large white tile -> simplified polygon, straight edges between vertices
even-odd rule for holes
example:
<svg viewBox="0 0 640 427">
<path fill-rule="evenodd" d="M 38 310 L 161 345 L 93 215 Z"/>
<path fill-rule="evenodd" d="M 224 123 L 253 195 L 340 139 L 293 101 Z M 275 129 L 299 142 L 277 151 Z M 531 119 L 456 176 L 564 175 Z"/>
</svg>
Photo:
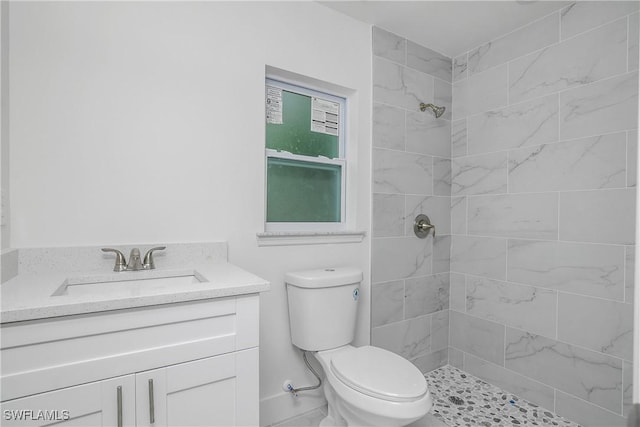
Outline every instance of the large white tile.
<svg viewBox="0 0 640 427">
<path fill-rule="evenodd" d="M 451 346 L 501 366 L 504 366 L 504 349 L 505 327 L 500 324 L 471 316 L 455 311 L 450 311 L 450 338 Z"/>
<path fill-rule="evenodd" d="M 403 79 L 405 99 L 405 108 L 411 111 L 419 111 L 419 105 L 426 100 L 434 99 L 435 95 L 434 88 L 435 88 L 434 77 L 428 74 L 409 68 L 403 68 Z"/>
<path fill-rule="evenodd" d="M 384 104 L 374 103 L 373 107 L 372 122 L 372 134 L 374 147 L 386 148 L 398 150 L 405 150 L 405 110 L 400 108 L 389 106 Z"/>
<path fill-rule="evenodd" d="M 436 78 L 434 81 L 434 103 L 438 106 L 445 107 L 445 112 L 439 119 L 451 120 L 452 116 L 452 84 L 448 81 L 441 80 Z"/>
<path fill-rule="evenodd" d="M 432 269 L 432 273 L 441 273 L 450 271 L 451 236 L 438 234 L 433 239 L 433 246 Z"/>
<path fill-rule="evenodd" d="M 634 299 L 635 273 L 635 246 L 625 246 L 625 296 L 624 300 L 628 303 L 633 303 Z"/>
<path fill-rule="evenodd" d="M 467 234 L 467 197 L 462 196 L 460 197 L 451 197 L 451 234 Z"/>
<path fill-rule="evenodd" d="M 451 122 L 451 157 L 456 157 L 465 156 L 467 153 L 467 123 L 466 119 L 462 119 Z"/>
<path fill-rule="evenodd" d="M 447 120 L 437 119 L 428 112 L 408 112 L 406 116 L 406 151 L 414 152 L 448 158 L 451 157 L 451 122 Z"/>
<path fill-rule="evenodd" d="M 640 26 L 640 13 L 634 13 L 627 18 L 629 19 L 628 26 L 629 24 L 628 32 L 628 71 L 638 70 L 639 66 L 639 62 Z"/>
<path fill-rule="evenodd" d="M 449 344 L 449 310 L 444 310 L 432 314 L 431 331 L 432 349 L 433 351 L 442 350 L 448 355 L 447 349 Z"/>
<path fill-rule="evenodd" d="M 632 72 L 565 91 L 560 93 L 560 139 L 566 139 L 584 137 L 637 128 L 638 124 L 638 72 Z"/>
<path fill-rule="evenodd" d="M 426 373 L 444 366 L 448 363 L 448 351 L 446 348 L 433 351 L 430 353 L 422 355 L 410 360 L 421 372 Z M 431 424 L 425 424 L 430 427 L 434 426 Z M 436 426 L 442 424 L 435 424 Z"/>
<path fill-rule="evenodd" d="M 627 187 L 635 187 L 637 184 L 637 169 L 638 147 L 638 130 L 627 131 Z"/>
<path fill-rule="evenodd" d="M 406 55 L 407 41 L 403 38 L 380 28 L 374 26 L 372 35 L 373 41 L 373 55 L 383 57 L 392 61 L 402 64 L 406 63 Z"/>
<path fill-rule="evenodd" d="M 406 198 L 405 232 L 406 236 L 414 236 L 413 228 L 417 215 L 422 214 L 427 215 L 435 227 L 436 235 L 447 235 L 451 233 L 450 198 L 445 196 L 415 196 L 407 195 Z"/>
<path fill-rule="evenodd" d="M 445 273 L 427 276 L 405 279 L 405 318 L 407 319 L 445 310 L 449 308 L 449 273 Z"/>
<path fill-rule="evenodd" d="M 468 197 L 468 234 L 503 237 L 514 237 L 556 240 L 558 236 L 558 197 L 556 193 L 531 193 L 527 194 L 487 195 Z"/>
<path fill-rule="evenodd" d="M 516 102 L 552 93 L 592 82 L 626 72 L 627 68 L 627 22 L 624 18 L 594 30 L 518 59 L 509 64 L 510 102 Z"/>
<path fill-rule="evenodd" d="M 508 95 L 508 86 L 507 63 L 500 66 L 487 70 L 460 81 L 453 84 L 452 99 L 452 119 L 457 120 L 475 114 L 499 108 L 507 105 Z"/>
<path fill-rule="evenodd" d="M 633 363 L 624 360 L 623 365 L 623 413 L 625 417 L 628 417 L 629 413 L 633 406 Z"/>
<path fill-rule="evenodd" d="M 372 327 L 375 327 L 403 320 L 404 318 L 404 280 L 373 284 L 371 287 L 372 292 L 371 307 L 371 321 Z"/>
<path fill-rule="evenodd" d="M 406 102 L 403 85 L 403 66 L 388 60 L 374 56 L 372 73 L 373 77 L 373 101 L 381 102 L 399 107 L 405 107 Z"/>
<path fill-rule="evenodd" d="M 373 97 L 374 101 L 380 102 L 407 109 L 413 111 L 418 111 L 419 103 L 426 99 L 433 99 L 434 91 L 434 86 L 433 77 L 424 73 L 411 69 L 380 57 L 374 57 L 373 62 Z"/>
<path fill-rule="evenodd" d="M 371 339 L 372 345 L 380 347 L 396 353 L 408 359 L 412 359 L 420 355 L 430 352 L 431 344 L 430 330 L 431 326 L 431 316 L 427 315 L 378 327 L 372 329 Z"/>
<path fill-rule="evenodd" d="M 466 312 L 466 287 L 465 285 L 466 277 L 464 274 L 454 273 L 450 273 L 450 309 L 462 312 Z"/>
<path fill-rule="evenodd" d="M 454 158 L 451 162 L 451 192 L 452 196 L 485 194 L 498 193 L 505 193 L 507 189 L 507 152 L 494 153 Z"/>
<path fill-rule="evenodd" d="M 450 82 L 452 77 L 452 61 L 451 59 L 439 53 L 410 41 L 407 41 L 407 65 L 420 71 Z"/>
<path fill-rule="evenodd" d="M 506 241 L 503 239 L 484 237 L 460 236 L 452 235 L 451 262 L 451 272 L 465 273 L 502 280 L 505 280 L 506 271 Z"/>
<path fill-rule="evenodd" d="M 453 82 L 467 78 L 468 72 L 468 56 L 466 52 L 454 58 L 452 66 L 453 66 L 452 74 L 453 78 Z"/>
<path fill-rule="evenodd" d="M 464 369 L 464 361 L 465 353 L 457 349 L 450 347 L 449 348 L 449 364 L 452 366 L 462 370 Z"/>
<path fill-rule="evenodd" d="M 633 305 L 624 303 L 577 295 L 560 293 L 558 300 L 558 339 L 567 343 L 574 344 L 607 354 L 628 360 L 632 360 L 633 350 L 633 339 L 632 335 L 633 325 Z"/>
<path fill-rule="evenodd" d="M 626 187 L 626 136 L 624 132 L 587 138 L 554 144 L 548 144 L 509 151 L 509 192 L 524 192 L 616 188 Z"/>
<path fill-rule="evenodd" d="M 467 149 L 469 154 L 483 153 L 525 146 L 554 142 L 558 141 L 558 102 L 556 94 L 542 98 L 514 105 L 498 110 L 490 111 L 477 115 L 468 118 L 467 129 Z"/>
<path fill-rule="evenodd" d="M 559 13 L 554 13 L 523 27 L 522 27 L 499 38 L 484 44 L 470 51 L 468 57 L 468 69 L 470 74 L 474 74 L 526 54 L 553 44 L 557 42 L 559 37 L 558 31 L 559 25 Z"/>
<path fill-rule="evenodd" d="M 550 387 L 497 365 L 468 354 L 465 358 L 464 370 L 477 377 L 493 385 L 501 388 L 529 401 L 545 408 L 554 408 L 554 390 Z"/>
<path fill-rule="evenodd" d="M 620 411 L 622 406 L 622 360 L 606 355 L 512 328 L 507 328 L 506 333 L 505 367 L 562 391 L 566 392 L 613 411 Z"/>
<path fill-rule="evenodd" d="M 582 399 L 579 399 L 569 394 L 556 390 L 555 410 L 558 415 L 574 421 L 585 427 L 627 427 L 626 419 L 621 416 L 591 404 Z"/>
<path fill-rule="evenodd" d="M 372 283 L 391 281 L 411 277 L 423 276 L 431 274 L 431 268 L 432 246 L 431 241 L 426 239 L 418 239 L 414 236 L 412 237 L 390 238 L 378 238 L 372 240 Z"/>
<path fill-rule="evenodd" d="M 398 151 L 381 149 L 373 149 L 373 191 L 377 193 L 382 193 L 421 194 L 428 195 L 432 194 L 433 166 L 433 159 L 429 156 L 425 156 L 413 153 L 407 153 Z"/>
<path fill-rule="evenodd" d="M 472 315 L 504 324 L 531 332 L 553 337 L 556 330 L 556 312 L 557 292 L 545 289 L 499 281 L 473 276 L 468 276 L 466 282 L 466 312 Z"/>
<path fill-rule="evenodd" d="M 433 160 L 433 194 L 440 196 L 451 196 L 451 168 L 452 170 L 451 159 L 446 158 L 434 157 Z M 428 182 L 423 181 L 419 183 L 423 185 L 428 185 Z"/>
<path fill-rule="evenodd" d="M 565 39 L 631 13 L 638 10 L 638 2 L 632 1 L 577 1 L 562 9 L 561 12 L 561 39 Z"/>
<path fill-rule="evenodd" d="M 622 246 L 588 244 L 527 240 L 509 240 L 508 253 L 507 280 L 515 282 L 587 295 L 623 301 L 624 296 L 623 271 L 624 251 Z"/>
<path fill-rule="evenodd" d="M 635 189 L 626 189 L 601 190 L 560 193 L 560 218 L 559 222 L 560 234 L 560 240 L 601 243 L 634 244 L 635 238 Z"/>
<path fill-rule="evenodd" d="M 404 236 L 404 212 L 405 196 L 400 194 L 372 194 L 372 233 L 374 237 Z"/>
</svg>

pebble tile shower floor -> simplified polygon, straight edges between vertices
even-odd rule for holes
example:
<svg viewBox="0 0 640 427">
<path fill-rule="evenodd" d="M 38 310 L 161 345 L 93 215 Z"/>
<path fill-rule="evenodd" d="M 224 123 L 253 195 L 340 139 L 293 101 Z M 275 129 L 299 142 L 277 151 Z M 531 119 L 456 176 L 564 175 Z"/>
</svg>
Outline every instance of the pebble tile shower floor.
<svg viewBox="0 0 640 427">
<path fill-rule="evenodd" d="M 430 412 L 449 426 L 481 427 L 526 426 L 547 426 L 578 427 L 578 424 L 558 416 L 546 409 L 529 402 L 451 366 L 444 366 L 425 375 L 434 400 L 434 406 Z"/>
<path fill-rule="evenodd" d="M 472 427 L 541 426 L 580 427 L 578 424 L 556 415 L 550 411 L 518 397 L 454 367 L 448 365 L 425 374 L 434 402 L 434 406 L 426 417 L 413 423 L 409 427 L 430 427 L 435 426 Z M 320 409 L 285 422 L 273 427 L 317 427 L 327 412 Z"/>
</svg>

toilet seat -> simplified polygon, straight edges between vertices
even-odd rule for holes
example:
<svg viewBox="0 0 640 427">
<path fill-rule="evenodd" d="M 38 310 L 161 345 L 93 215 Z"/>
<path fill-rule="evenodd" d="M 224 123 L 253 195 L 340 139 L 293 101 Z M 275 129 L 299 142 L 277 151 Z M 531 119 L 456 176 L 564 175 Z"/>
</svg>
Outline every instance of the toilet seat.
<svg viewBox="0 0 640 427">
<path fill-rule="evenodd" d="M 368 396 L 392 402 L 406 402 L 420 400 L 428 391 L 426 380 L 420 371 L 410 362 L 395 353 L 379 348 L 371 346 L 362 346 L 334 355 L 331 359 L 330 368 L 335 377 L 349 387 Z"/>
</svg>

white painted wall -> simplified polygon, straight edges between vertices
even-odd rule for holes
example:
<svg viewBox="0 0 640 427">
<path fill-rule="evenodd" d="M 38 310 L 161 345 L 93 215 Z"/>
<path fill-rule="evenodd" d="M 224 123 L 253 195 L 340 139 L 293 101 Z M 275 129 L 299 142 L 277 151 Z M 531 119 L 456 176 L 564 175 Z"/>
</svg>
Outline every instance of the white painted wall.
<svg viewBox="0 0 640 427">
<path fill-rule="evenodd" d="M 5 249 L 10 247 L 10 230 L 9 199 L 10 186 L 9 183 L 9 154 L 10 150 L 9 135 L 9 69 L 8 65 L 9 43 L 9 2 L 0 2 L 0 148 L 0 187 L 3 197 L 4 204 L 0 208 L 2 212 L 3 220 L 0 226 L 0 249 Z"/>
<path fill-rule="evenodd" d="M 370 230 L 370 172 L 371 38 L 369 27 L 313 2 L 111 3 L 11 3 L 10 29 L 11 149 L 11 246 L 32 247 L 228 240 L 230 261 L 271 281 L 273 289 L 261 298 L 261 391 L 263 424 L 283 419 L 320 404 L 318 399 L 302 398 L 296 403 L 279 388 L 286 377 L 298 385 L 311 382 L 297 351 L 290 345 L 284 277 L 285 271 L 330 265 L 355 265 L 365 270 L 365 280 L 357 344 L 369 342 L 369 238 L 358 244 L 275 247 L 257 247 L 256 232 L 263 231 L 264 158 L 264 67 L 268 65 L 356 90 L 350 101 L 355 111 L 348 124 L 356 138 L 348 148 L 358 170 L 352 178 L 358 188 L 350 196 L 358 230 Z"/>
</svg>

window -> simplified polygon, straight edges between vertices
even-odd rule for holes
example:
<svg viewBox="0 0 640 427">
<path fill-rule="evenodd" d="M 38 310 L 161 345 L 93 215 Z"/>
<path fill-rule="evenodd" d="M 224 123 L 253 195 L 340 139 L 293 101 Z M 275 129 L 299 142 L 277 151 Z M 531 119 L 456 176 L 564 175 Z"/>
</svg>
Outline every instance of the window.
<svg viewBox="0 0 640 427">
<path fill-rule="evenodd" d="M 345 183 L 346 169 L 344 135 L 345 99 L 328 94 L 278 81 L 266 79 L 266 231 L 336 231 L 345 229 Z"/>
</svg>

